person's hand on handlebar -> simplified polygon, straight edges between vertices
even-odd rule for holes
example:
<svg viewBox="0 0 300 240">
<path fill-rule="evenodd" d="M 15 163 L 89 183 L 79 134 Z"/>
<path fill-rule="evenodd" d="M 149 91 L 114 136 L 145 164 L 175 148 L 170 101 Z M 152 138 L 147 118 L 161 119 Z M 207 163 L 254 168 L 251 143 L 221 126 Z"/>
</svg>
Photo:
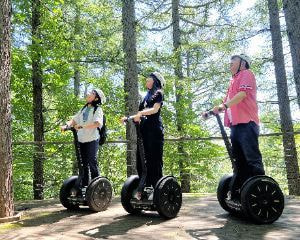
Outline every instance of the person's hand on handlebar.
<svg viewBox="0 0 300 240">
<path fill-rule="evenodd" d="M 70 129 L 70 127 L 74 126 L 75 124 L 76 126 L 76 122 L 72 119 L 72 120 L 66 122 L 66 124 L 62 126 L 60 126 L 61 131 L 63 132 Z"/>
<path fill-rule="evenodd" d="M 225 111 L 226 108 L 224 104 L 223 103 L 217 106 L 214 106 L 213 111 L 216 115 L 217 114 L 221 112 Z"/>
<path fill-rule="evenodd" d="M 138 123 L 140 122 L 142 117 L 143 117 L 141 113 L 139 112 L 135 115 L 133 115 L 129 117 L 125 117 L 125 116 L 120 119 L 121 124 L 125 124 L 125 122 L 131 119 L 132 120 L 137 123 Z"/>
<path fill-rule="evenodd" d="M 60 126 L 61 133 L 62 132 L 64 132 L 68 126 L 69 125 L 62 125 L 64 126 Z"/>
<path fill-rule="evenodd" d="M 78 131 L 78 130 L 84 128 L 80 125 L 76 124 L 75 126 L 74 124 L 74 128 Z"/>
<path fill-rule="evenodd" d="M 137 114 L 133 116 L 135 118 L 133 119 L 135 123 L 136 121 L 137 123 L 141 121 L 142 114 L 141 116 L 140 112 L 137 113 Z"/>
<path fill-rule="evenodd" d="M 126 120 L 127 122 L 128 117 L 125 117 L 125 116 L 121 118 L 120 121 L 121 124 L 125 124 Z"/>
</svg>

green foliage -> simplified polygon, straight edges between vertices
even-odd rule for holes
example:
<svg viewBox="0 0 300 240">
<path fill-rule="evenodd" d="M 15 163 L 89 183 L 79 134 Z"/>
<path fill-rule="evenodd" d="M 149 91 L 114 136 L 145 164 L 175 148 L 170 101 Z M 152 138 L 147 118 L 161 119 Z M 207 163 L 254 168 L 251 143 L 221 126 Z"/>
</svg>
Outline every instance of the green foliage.
<svg viewBox="0 0 300 240">
<path fill-rule="evenodd" d="M 45 0 L 41 8 L 41 49 L 43 76 L 43 97 L 45 132 L 45 140 L 49 142 L 69 142 L 64 144 L 46 144 L 44 164 L 45 170 L 45 198 L 57 197 L 61 183 L 72 174 L 72 164 L 74 160 L 74 151 L 71 134 L 61 134 L 58 127 L 63 124 L 84 105 L 84 92 L 89 88 L 98 87 L 103 90 L 108 100 L 103 109 L 107 118 L 108 140 L 125 139 L 125 127 L 120 126 L 119 119 L 124 113 L 123 68 L 121 9 L 121 1 L 115 0 L 53 0 Z M 138 58 L 140 92 L 145 92 L 145 77 L 152 71 L 160 71 L 168 81 L 164 93 L 164 102 L 162 113 L 165 130 L 165 137 L 171 139 L 185 137 L 196 138 L 220 135 L 214 120 L 202 121 L 199 113 L 222 101 L 231 77 L 228 70 L 230 56 L 238 52 L 247 50 L 252 37 L 262 29 L 268 28 L 268 17 L 264 1 L 259 1 L 241 17 L 235 10 L 240 1 L 229 1 L 215 1 L 200 8 L 190 8 L 182 6 L 192 5 L 194 1 L 181 1 L 180 13 L 183 19 L 180 24 L 182 34 L 181 41 L 180 55 L 183 66 L 183 81 L 177 82 L 182 101 L 175 103 L 176 95 L 174 71 L 177 53 L 173 53 L 172 32 L 171 15 L 170 1 L 155 1 L 150 4 L 146 1 L 136 1 Z M 14 185 L 15 199 L 29 199 L 33 198 L 32 187 L 33 158 L 34 150 L 33 145 L 16 143 L 33 140 L 31 61 L 32 56 L 31 35 L 31 1 L 15 0 L 13 4 L 13 14 L 12 83 L 13 125 Z M 191 191 L 196 192 L 215 192 L 217 182 L 222 175 L 231 172 L 231 166 L 222 141 L 192 140 L 183 142 L 185 153 L 185 168 L 191 176 Z M 126 144 L 108 143 L 99 150 L 99 162 L 101 174 L 108 177 L 113 184 L 115 194 L 119 194 L 122 185 L 126 178 Z M 267 172 L 277 180 L 287 189 L 282 150 L 281 137 L 260 138 L 260 143 Z M 266 31 L 262 31 L 265 37 L 263 49 L 253 56 L 253 70 L 258 77 L 259 94 L 273 100 L 275 93 L 275 83 L 270 76 L 270 45 Z M 165 141 L 164 156 L 164 173 L 174 175 L 180 179 L 178 145 L 176 141 Z M 265 104 L 261 108 L 263 132 L 280 132 L 276 107 Z M 80 71 L 80 97 L 74 96 L 74 70 Z M 183 122 L 183 130 L 179 133 L 177 127 L 177 121 Z M 300 138 L 297 134 L 296 141 L 299 150 Z M 177 117 L 176 112 L 180 112 L 181 120 Z M 298 121 L 294 126 L 300 128 Z"/>
</svg>

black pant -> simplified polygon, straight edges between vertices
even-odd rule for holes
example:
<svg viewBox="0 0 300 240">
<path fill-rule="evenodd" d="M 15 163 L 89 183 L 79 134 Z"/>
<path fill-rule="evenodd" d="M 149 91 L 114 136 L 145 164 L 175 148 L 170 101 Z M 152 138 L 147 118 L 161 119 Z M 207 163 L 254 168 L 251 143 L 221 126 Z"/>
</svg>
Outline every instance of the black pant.
<svg viewBox="0 0 300 240">
<path fill-rule="evenodd" d="M 259 149 L 258 136 L 259 138 L 259 126 L 255 122 L 251 121 L 251 122 L 243 124 L 239 124 L 231 127 L 231 134 L 230 136 L 231 140 L 233 157 L 235 158 L 237 170 L 236 175 L 236 179 L 232 187 L 234 191 L 235 190 L 240 188 L 245 181 L 249 178 L 253 176 L 260 175 L 264 175 L 265 173 L 261 153 Z"/>
<path fill-rule="evenodd" d="M 91 174 L 91 178 L 93 179 L 99 176 L 99 171 L 97 158 L 97 154 L 99 146 L 99 140 L 83 143 L 80 143 L 81 155 L 82 156 L 83 168 L 82 185 L 86 187 L 89 183 L 89 170 Z"/>
<path fill-rule="evenodd" d="M 156 128 L 142 129 L 142 136 L 145 153 L 147 172 L 146 182 L 146 186 L 151 186 L 155 187 L 158 180 L 162 177 L 163 161 L 163 151 L 164 139 L 162 127 Z M 138 146 L 137 155 L 137 160 L 136 164 L 139 177 L 141 178 L 142 172 L 142 167 L 139 149 Z"/>
</svg>

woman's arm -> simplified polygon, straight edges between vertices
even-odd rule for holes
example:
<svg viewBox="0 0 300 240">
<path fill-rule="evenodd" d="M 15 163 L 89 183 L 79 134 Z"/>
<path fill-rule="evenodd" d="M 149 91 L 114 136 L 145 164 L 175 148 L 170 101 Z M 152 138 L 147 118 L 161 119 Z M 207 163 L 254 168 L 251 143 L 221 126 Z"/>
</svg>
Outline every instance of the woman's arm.
<svg viewBox="0 0 300 240">
<path fill-rule="evenodd" d="M 135 122 L 139 122 L 141 117 L 143 116 L 147 116 L 152 115 L 158 112 L 161 106 L 161 103 L 155 103 L 152 108 L 147 109 L 140 111 L 134 116 L 134 120 Z"/>
<path fill-rule="evenodd" d="M 161 106 L 161 103 L 155 103 L 153 107 L 151 108 L 140 111 L 137 113 L 141 116 L 146 116 L 156 114 L 159 110 Z"/>
<path fill-rule="evenodd" d="M 93 122 L 95 123 L 91 123 L 83 126 L 79 126 L 79 129 L 83 129 L 81 128 L 87 129 L 91 129 L 100 127 L 102 125 L 98 122 Z"/>
<path fill-rule="evenodd" d="M 71 120 L 66 122 L 66 125 L 60 127 L 61 131 L 66 131 L 64 130 L 68 127 L 75 127 L 76 126 L 76 122 L 72 119 Z"/>
<path fill-rule="evenodd" d="M 77 124 L 74 120 L 74 119 L 69 120 L 71 121 L 66 122 L 67 126 L 70 126 L 71 127 L 76 125 Z"/>
</svg>

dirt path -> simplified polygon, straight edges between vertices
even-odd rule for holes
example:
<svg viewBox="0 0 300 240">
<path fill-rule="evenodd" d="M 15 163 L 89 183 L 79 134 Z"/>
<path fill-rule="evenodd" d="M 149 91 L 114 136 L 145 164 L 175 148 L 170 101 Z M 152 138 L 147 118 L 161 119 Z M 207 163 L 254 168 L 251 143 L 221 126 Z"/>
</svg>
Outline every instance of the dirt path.
<svg viewBox="0 0 300 240">
<path fill-rule="evenodd" d="M 75 212 L 70 212 L 64 209 L 58 202 L 53 200 L 22 204 L 18 205 L 18 208 L 29 208 L 25 212 L 25 218 L 20 222 L 12 224 L 4 224 L 0 225 L 0 239 L 7 240 L 63 240 L 122 239 L 150 239 L 156 240 L 177 239 L 242 240 L 275 240 L 300 239 L 300 199 L 287 199 L 285 210 L 281 218 L 275 223 L 271 225 L 254 225 L 246 221 L 230 216 L 219 207 L 217 200 L 215 196 L 196 197 L 191 195 L 184 195 L 184 203 L 179 215 L 177 218 L 167 221 L 160 218 L 157 213 L 144 214 L 140 216 L 132 216 L 127 214 L 123 209 L 118 199 L 115 199 L 109 209 L 105 212 L 95 213 L 91 212 L 87 209 L 83 209 Z"/>
</svg>

